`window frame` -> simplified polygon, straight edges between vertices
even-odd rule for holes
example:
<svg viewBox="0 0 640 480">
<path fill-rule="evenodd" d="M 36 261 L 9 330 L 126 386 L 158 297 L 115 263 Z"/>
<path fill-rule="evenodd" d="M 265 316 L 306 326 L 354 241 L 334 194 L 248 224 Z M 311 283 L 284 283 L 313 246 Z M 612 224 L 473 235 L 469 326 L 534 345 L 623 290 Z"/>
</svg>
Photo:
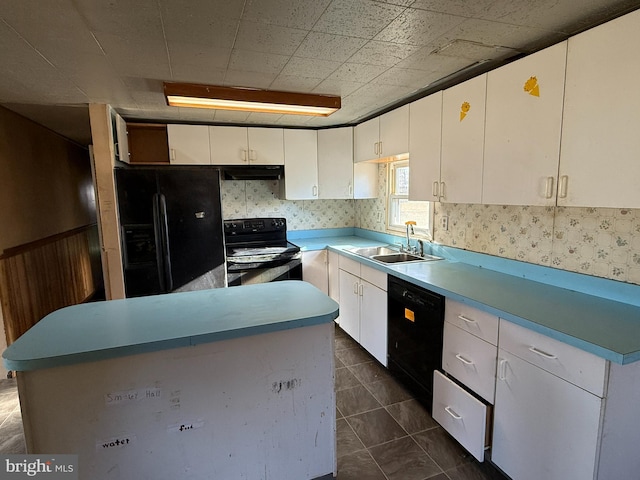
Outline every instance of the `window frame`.
<svg viewBox="0 0 640 480">
<path fill-rule="evenodd" d="M 386 215 L 386 230 L 390 233 L 398 235 L 406 235 L 406 226 L 403 224 L 392 223 L 392 213 L 399 208 L 394 205 L 394 201 L 405 199 L 410 202 L 409 195 L 395 194 L 395 170 L 400 167 L 409 167 L 409 176 L 410 174 L 410 163 L 408 159 L 389 162 L 387 170 Z M 414 226 L 414 237 L 426 239 L 432 242 L 433 236 L 433 226 L 434 202 L 428 201 L 424 201 L 428 206 L 428 227 L 424 227 Z"/>
</svg>

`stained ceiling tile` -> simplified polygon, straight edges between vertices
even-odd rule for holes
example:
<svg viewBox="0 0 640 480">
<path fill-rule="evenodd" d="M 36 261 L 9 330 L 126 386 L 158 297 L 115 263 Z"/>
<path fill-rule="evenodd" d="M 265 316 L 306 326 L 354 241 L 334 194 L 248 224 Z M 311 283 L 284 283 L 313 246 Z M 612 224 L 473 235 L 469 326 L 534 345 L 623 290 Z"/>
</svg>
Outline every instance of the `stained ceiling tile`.
<svg viewBox="0 0 640 480">
<path fill-rule="evenodd" d="M 250 50 L 259 52 L 274 53 L 282 55 L 292 55 L 307 35 L 308 31 L 250 21 L 242 21 L 239 28 L 236 41 L 234 48 L 245 50 Z"/>
<path fill-rule="evenodd" d="M 230 123 L 240 123 L 245 122 L 250 113 L 241 111 L 219 110 L 215 110 L 214 119 L 215 122 Z"/>
<path fill-rule="evenodd" d="M 172 66 L 177 64 L 186 66 L 190 65 L 196 68 L 203 66 L 211 68 L 225 69 L 229 62 L 231 54 L 231 49 L 205 46 L 200 44 L 196 44 L 179 42 L 169 42 L 167 46 Z"/>
<path fill-rule="evenodd" d="M 465 17 L 471 17 L 488 8 L 491 4 L 495 3 L 495 0 L 475 0 L 471 2 L 467 0 L 416 0 L 411 4 L 411 8 L 415 9 L 419 9 Z"/>
<path fill-rule="evenodd" d="M 576 11 L 576 3 L 572 0 L 536 0 L 535 8 L 530 8 L 530 3 L 526 0 L 496 0 L 493 4 L 476 16 L 479 18 L 517 25 L 538 28 L 549 31 L 563 32 L 569 34 L 574 33 L 576 24 L 581 24 L 582 19 L 606 10 L 612 4 L 612 0 L 584 0 L 580 2 L 579 15 Z M 624 3 L 619 1 L 613 3 Z"/>
<path fill-rule="evenodd" d="M 335 35 L 317 32 L 310 32 L 296 52 L 295 56 L 310 58 L 314 58 L 344 62 L 365 44 L 367 40 L 341 35 Z"/>
<path fill-rule="evenodd" d="M 421 48 L 417 46 L 377 41 L 370 41 L 352 56 L 348 61 L 352 63 L 358 63 L 374 65 L 392 66 L 411 55 Z"/>
<path fill-rule="evenodd" d="M 310 30 L 320 17 L 329 4 L 331 0 L 247 0 L 245 7 L 243 17 L 248 20 L 257 21 L 275 25 L 279 25 L 287 27 L 305 29 Z"/>
<path fill-rule="evenodd" d="M 324 79 L 336 70 L 340 66 L 342 62 L 327 60 L 315 59 L 299 57 L 294 56 L 290 58 L 288 62 L 280 73 L 284 75 L 300 75 L 311 78 L 317 78 Z"/>
<path fill-rule="evenodd" d="M 302 92 L 302 93 L 311 91 L 320 83 L 322 79 L 305 77 L 298 75 L 284 75 L 280 74 L 269 87 L 269 89 L 294 92 Z"/>
<path fill-rule="evenodd" d="M 420 89 L 426 87 L 430 83 L 427 79 L 425 72 L 420 70 L 406 69 L 395 67 L 393 67 L 375 79 L 371 82 L 375 84 L 380 84 L 400 86 L 409 87 L 415 89 Z"/>
<path fill-rule="evenodd" d="M 288 61 L 289 56 L 243 50 L 234 50 L 231 56 L 231 60 L 229 64 L 229 68 L 234 70 L 250 72 L 257 72 L 275 75 L 279 74 Z"/>
<path fill-rule="evenodd" d="M 85 0 L 72 3 L 86 21 L 89 29 L 95 33 L 99 32 L 121 37 L 125 37 L 131 40 L 137 39 L 158 42 L 164 42 L 164 36 L 160 11 L 156 0 L 137 0 L 133 9 L 129 2 L 120 2 L 116 1 L 106 2 L 102 0 Z"/>
<path fill-rule="evenodd" d="M 326 79 L 317 86 L 312 93 L 316 93 L 334 95 L 339 95 L 345 97 L 364 85 L 364 83 L 346 80 Z"/>
<path fill-rule="evenodd" d="M 339 35 L 347 34 L 351 36 L 371 39 L 387 26 L 404 11 L 404 7 L 371 1 L 365 1 L 355 2 L 351 0 L 333 0 L 324 13 L 313 27 L 314 31 Z"/>
<path fill-rule="evenodd" d="M 463 17 L 432 12 L 423 10 L 408 9 L 376 36 L 376 40 L 422 46 L 430 43 L 465 20 Z"/>
<path fill-rule="evenodd" d="M 385 71 L 389 67 L 378 65 L 371 65 L 351 63 L 345 63 L 339 67 L 336 71 L 329 76 L 327 80 L 339 80 L 337 81 L 347 80 L 360 83 L 367 83 L 375 78 Z"/>
<path fill-rule="evenodd" d="M 445 34 L 438 38 L 434 45 L 441 47 L 457 39 L 467 40 L 491 46 L 502 46 L 516 49 L 525 48 L 529 44 L 539 39 L 554 34 L 536 28 L 519 26 L 485 20 L 475 19 L 469 19 L 461 23 Z"/>
<path fill-rule="evenodd" d="M 277 73 L 255 72 L 235 70 L 227 70 L 225 74 L 224 85 L 231 86 L 268 89 L 277 76 Z"/>
</svg>

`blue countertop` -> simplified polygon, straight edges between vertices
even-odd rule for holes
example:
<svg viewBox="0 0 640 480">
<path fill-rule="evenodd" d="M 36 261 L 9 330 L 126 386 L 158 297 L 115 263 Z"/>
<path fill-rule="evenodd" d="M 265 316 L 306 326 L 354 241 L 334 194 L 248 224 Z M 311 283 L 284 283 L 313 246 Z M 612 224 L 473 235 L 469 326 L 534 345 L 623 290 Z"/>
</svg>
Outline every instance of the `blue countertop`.
<svg viewBox="0 0 640 480">
<path fill-rule="evenodd" d="M 520 277 L 450 259 L 428 262 L 397 264 L 383 264 L 351 253 L 345 250 L 354 247 L 384 245 L 381 241 L 354 236 L 295 239 L 303 250 L 314 250 L 322 245 L 371 267 L 403 279 L 451 298 L 491 313 L 619 364 L 627 364 L 640 360 L 640 306 Z"/>
<path fill-rule="evenodd" d="M 49 314 L 6 349 L 3 354 L 4 364 L 8 370 L 25 371 L 106 359 L 165 349 L 187 346 L 331 322 L 338 316 L 338 304 L 306 282 L 285 281 L 246 286 L 161 295 L 83 304 L 64 308 Z"/>
</svg>

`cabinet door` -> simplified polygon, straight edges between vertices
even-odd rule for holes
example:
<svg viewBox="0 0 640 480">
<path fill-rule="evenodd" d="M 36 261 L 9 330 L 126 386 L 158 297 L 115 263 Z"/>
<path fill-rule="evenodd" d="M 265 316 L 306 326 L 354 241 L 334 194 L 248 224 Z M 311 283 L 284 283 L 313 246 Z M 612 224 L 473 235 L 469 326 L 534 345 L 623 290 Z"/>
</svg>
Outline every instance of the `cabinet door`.
<svg viewBox="0 0 640 480">
<path fill-rule="evenodd" d="M 486 443 L 487 415 L 487 409 L 486 405 L 437 370 L 434 373 L 433 385 L 433 402 L 432 417 L 480 462 L 484 461 L 484 453 Z"/>
<path fill-rule="evenodd" d="M 116 136 L 115 151 L 116 157 L 120 162 L 130 163 L 129 154 L 129 147 L 127 130 L 127 126 L 125 120 L 121 116 L 114 112 L 116 128 L 115 130 Z"/>
<path fill-rule="evenodd" d="M 481 203 L 482 189 L 482 177 L 486 88 L 486 74 L 484 74 L 443 91 L 442 128 L 441 179 L 444 185 L 440 192 L 441 202 L 456 203 Z"/>
<path fill-rule="evenodd" d="M 409 105 L 405 105 L 384 114 L 379 117 L 379 145 L 378 152 L 380 157 L 398 156 L 402 154 L 406 155 L 409 151 Z"/>
<path fill-rule="evenodd" d="M 309 200 L 318 199 L 317 131 L 313 130 L 299 130 L 285 130 L 284 135 L 285 157 L 285 174 L 284 178 L 285 188 L 285 197 L 289 200 Z"/>
<path fill-rule="evenodd" d="M 356 341 L 360 344 L 360 315 L 359 278 L 343 270 L 339 270 L 340 309 L 340 327 Z"/>
<path fill-rule="evenodd" d="M 576 480 L 592 479 L 594 475 L 602 399 L 501 349 L 499 353 L 494 418 L 492 461 L 512 478 L 520 480 L 549 479 Z"/>
<path fill-rule="evenodd" d="M 236 165 L 240 164 L 247 165 L 249 159 L 247 131 L 247 127 L 215 126 L 209 126 L 210 136 L 210 147 L 212 164 L 217 165 Z"/>
<path fill-rule="evenodd" d="M 339 254 L 332 251 L 328 251 L 328 274 L 329 296 L 334 300 L 339 303 L 340 302 L 339 279 Z M 338 318 L 335 323 L 339 323 Z"/>
<path fill-rule="evenodd" d="M 285 161 L 284 152 L 284 131 L 280 128 L 255 128 L 249 127 L 248 132 L 249 160 L 252 164 L 263 165 L 284 165 Z"/>
<path fill-rule="evenodd" d="M 318 199 L 353 199 L 353 127 L 345 127 L 343 128 L 326 129 L 317 131 L 318 165 L 318 186 L 319 192 Z"/>
<path fill-rule="evenodd" d="M 355 127 L 354 132 L 354 162 L 358 162 L 377 159 L 379 156 L 379 117 L 377 117 L 360 124 Z"/>
<path fill-rule="evenodd" d="M 170 163 L 191 165 L 198 164 L 211 164 L 209 133 L 209 127 L 204 125 L 186 125 L 168 124 L 167 128 L 168 142 L 170 154 Z"/>
<path fill-rule="evenodd" d="M 409 139 L 409 154 L 410 169 L 409 200 L 439 201 L 442 116 L 442 92 L 438 92 L 410 104 Z"/>
<path fill-rule="evenodd" d="M 494 402 L 497 347 L 457 327 L 449 322 L 445 322 L 444 327 L 442 363 L 442 368 L 475 393 L 491 404 Z"/>
<path fill-rule="evenodd" d="M 360 344 L 385 367 L 387 366 L 387 293 L 374 285 L 368 282 L 361 280 L 360 285 L 361 292 L 360 305 Z"/>
<path fill-rule="evenodd" d="M 319 250 L 317 251 L 306 251 L 302 253 L 302 270 L 303 280 L 313 285 L 325 294 L 328 294 L 328 282 L 327 259 L 327 250 Z"/>
<path fill-rule="evenodd" d="M 558 194 L 558 205 L 566 206 L 640 208 L 640 189 L 637 184 L 640 177 L 640 136 L 637 129 L 640 124 L 640 90 L 637 85 L 640 74 L 640 58 L 637 53 L 640 42 L 640 10 L 629 14 L 570 38 L 568 44 L 566 81 L 560 165 L 560 188 Z"/>
<path fill-rule="evenodd" d="M 492 71 L 487 74 L 487 90 L 482 203 L 506 205 L 555 205 L 556 179 L 560 154 L 560 144 L 567 42 L 563 42 Z"/>
<path fill-rule="evenodd" d="M 379 164 L 375 163 L 360 162 L 353 164 L 354 178 L 354 183 L 353 198 L 357 199 L 378 198 L 379 177 Z"/>
</svg>

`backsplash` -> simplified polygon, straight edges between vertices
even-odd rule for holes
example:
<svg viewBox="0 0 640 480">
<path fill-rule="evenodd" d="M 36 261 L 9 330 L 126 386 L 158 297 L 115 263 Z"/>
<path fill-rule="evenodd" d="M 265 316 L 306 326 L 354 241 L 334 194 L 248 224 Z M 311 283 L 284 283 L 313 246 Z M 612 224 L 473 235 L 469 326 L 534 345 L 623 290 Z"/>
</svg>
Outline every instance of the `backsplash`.
<svg viewBox="0 0 640 480">
<path fill-rule="evenodd" d="M 640 284 L 640 209 L 509 206 L 435 203 L 434 241 L 439 244 L 560 269 L 636 284 Z M 332 200 L 288 201 L 279 199 L 279 183 L 275 181 L 222 181 L 223 214 L 225 218 L 240 218 L 264 216 L 282 216 L 287 218 L 289 230 L 297 230 L 354 227 L 385 233 L 387 165 L 381 164 L 379 168 L 379 198 L 362 200 Z M 440 218 L 445 215 L 449 217 L 447 232 L 440 229 Z"/>
<path fill-rule="evenodd" d="M 221 187 L 222 209 L 224 219 L 259 217 L 283 217 L 287 219 L 287 229 L 292 230 L 306 230 L 351 227 L 355 226 L 355 209 L 353 200 L 323 200 L 295 201 L 279 199 L 280 187 L 279 181 L 255 180 L 224 180 Z"/>
</svg>

